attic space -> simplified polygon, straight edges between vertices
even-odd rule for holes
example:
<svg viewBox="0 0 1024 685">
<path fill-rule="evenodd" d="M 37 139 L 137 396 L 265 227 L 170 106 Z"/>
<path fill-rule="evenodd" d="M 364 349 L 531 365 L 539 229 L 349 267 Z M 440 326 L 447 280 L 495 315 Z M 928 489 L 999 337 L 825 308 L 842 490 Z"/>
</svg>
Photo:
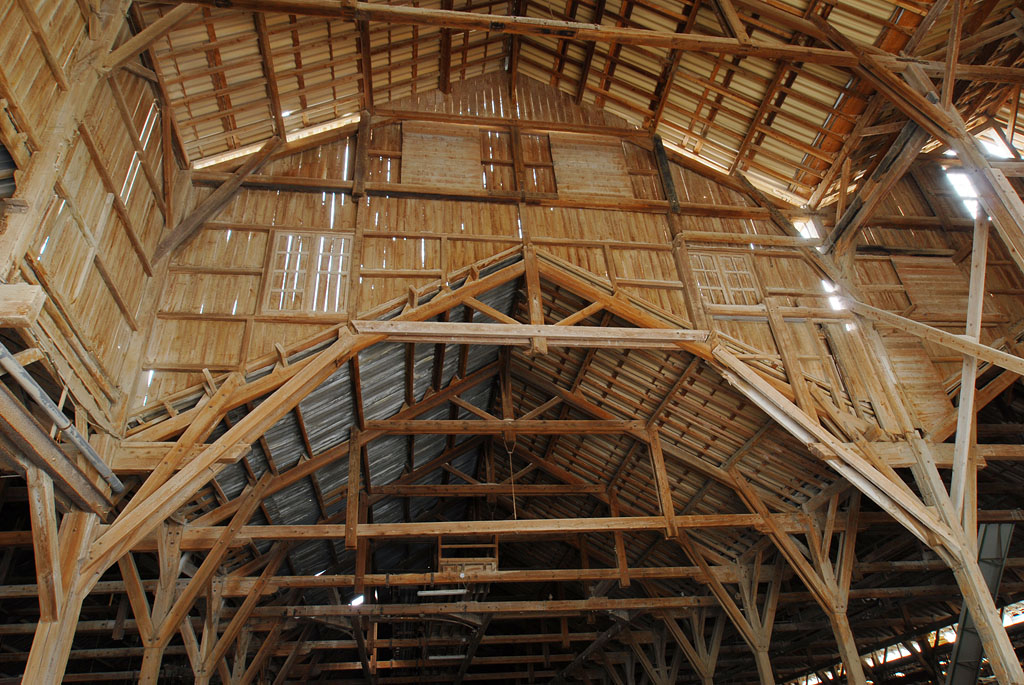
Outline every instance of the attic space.
<svg viewBox="0 0 1024 685">
<path fill-rule="evenodd" d="M 1024 282 L 1024 6 L 1007 0 L 0 0 L 0 684 L 353 685 L 504 683 L 510 685 L 1024 685 Z"/>
</svg>

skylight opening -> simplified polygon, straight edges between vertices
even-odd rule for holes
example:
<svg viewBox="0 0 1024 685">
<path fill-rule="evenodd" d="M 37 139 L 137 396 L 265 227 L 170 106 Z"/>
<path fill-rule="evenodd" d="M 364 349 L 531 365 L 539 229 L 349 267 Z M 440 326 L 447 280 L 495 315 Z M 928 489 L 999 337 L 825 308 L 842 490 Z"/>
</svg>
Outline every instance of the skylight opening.
<svg viewBox="0 0 1024 685">
<path fill-rule="evenodd" d="M 813 222 L 806 220 L 799 220 L 794 222 L 794 225 L 797 229 L 801 237 L 808 239 L 813 239 L 819 237 L 817 230 Z"/>
<path fill-rule="evenodd" d="M 976 217 L 979 206 L 977 192 L 967 175 L 963 172 L 947 170 L 946 176 L 954 190 L 961 199 L 970 216 Z"/>
</svg>

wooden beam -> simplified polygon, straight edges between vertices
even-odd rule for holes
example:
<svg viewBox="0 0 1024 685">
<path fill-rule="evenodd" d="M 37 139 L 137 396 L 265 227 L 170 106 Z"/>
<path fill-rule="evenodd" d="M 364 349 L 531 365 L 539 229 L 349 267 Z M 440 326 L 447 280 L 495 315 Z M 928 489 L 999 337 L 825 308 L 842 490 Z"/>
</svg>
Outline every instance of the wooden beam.
<svg viewBox="0 0 1024 685">
<path fill-rule="evenodd" d="M 140 31 L 104 57 L 98 66 L 100 73 L 106 73 L 122 66 L 136 57 L 172 30 L 178 24 L 196 10 L 196 5 L 184 4 L 170 10 L 167 14 L 161 17 L 152 24 Z"/>
<path fill-rule="evenodd" d="M 129 475 L 138 475 L 147 476 L 157 469 L 171 450 L 175 448 L 176 443 L 162 442 L 141 442 L 123 441 L 114 451 L 110 466 L 113 471 L 120 476 Z M 196 444 L 184 451 L 184 458 L 174 463 L 174 471 L 179 470 L 205 448 L 205 444 Z M 225 455 L 219 463 L 228 464 L 237 462 L 240 457 L 251 450 L 251 445 L 238 445 L 235 449 Z"/>
<path fill-rule="evenodd" d="M 857 56 L 841 50 L 787 45 L 751 39 L 748 44 L 731 37 L 704 36 L 699 34 L 598 25 L 591 23 L 462 11 L 422 8 L 410 6 L 387 6 L 375 3 L 358 1 L 309 0 L 275 1 L 271 7 L 261 0 L 229 0 L 232 8 L 249 11 L 272 11 L 401 25 L 425 25 L 439 28 L 486 31 L 495 34 L 557 36 L 578 41 L 666 48 L 687 51 L 749 56 L 852 67 L 859 63 Z M 223 7 L 225 0 L 187 0 L 202 5 Z M 160 0 L 165 3 L 178 4 L 186 0 Z"/>
<path fill-rule="evenodd" d="M 817 406 L 810 392 L 810 387 L 804 374 L 801 359 L 797 352 L 799 348 L 781 313 L 780 301 L 773 297 L 765 297 L 764 302 L 770 331 L 783 362 L 786 377 L 793 391 L 797 405 L 804 411 L 811 420 L 817 421 Z"/>
<path fill-rule="evenodd" d="M 671 484 L 668 479 L 661 443 L 660 433 L 656 427 L 651 427 L 648 432 L 648 448 L 650 453 L 657 492 L 657 497 L 661 511 L 666 521 L 666 532 L 668 537 L 672 538 L 676 537 L 675 515 Z"/>
<path fill-rule="evenodd" d="M 948 110 L 953 107 L 953 93 L 957 76 L 957 64 L 959 57 L 964 15 L 964 0 L 952 0 L 952 12 L 946 50 L 946 67 L 944 71 L 941 90 L 941 105 Z"/>
<path fill-rule="evenodd" d="M 161 186 L 145 149 L 131 112 L 117 79 L 108 77 L 107 82 L 124 126 L 133 147 L 136 153 L 139 164 L 147 180 L 153 198 L 162 213 L 166 216 L 167 209 Z"/>
<path fill-rule="evenodd" d="M 490 379 L 497 373 L 496 365 L 489 365 L 460 379 L 455 379 L 439 392 L 431 394 L 412 407 L 401 410 L 394 418 L 410 418 L 443 405 L 449 398 Z M 352 446 L 347 442 L 319 454 L 274 477 L 274 481 L 268 489 L 267 495 L 273 494 L 300 481 L 326 466 L 348 455 Z M 407 474 L 401 476 L 389 484 L 397 486 L 416 482 L 426 474 L 434 471 L 443 464 L 478 446 L 481 438 L 470 438 Z M 218 523 L 229 517 L 237 508 L 237 497 L 200 518 L 204 524 Z M 356 442 L 364 444 L 370 439 L 374 438 L 375 434 L 362 433 Z M 374 496 L 373 503 L 378 496 Z"/>
<path fill-rule="evenodd" d="M 57 517 L 52 480 L 35 465 L 29 463 L 26 468 L 26 475 L 30 516 L 31 521 L 35 564 L 41 621 L 59 621 L 64 590 L 59 557 L 57 527 Z"/>
<path fill-rule="evenodd" d="M 488 615 L 483 618 L 479 626 L 475 630 L 473 636 L 466 647 L 466 653 L 464 659 L 454 680 L 452 685 L 460 685 L 465 677 L 471 665 L 488 627 L 491 621 L 492 616 Z"/>
<path fill-rule="evenodd" d="M 186 458 L 192 450 L 203 443 L 228 411 L 230 400 L 243 381 L 242 374 L 232 373 L 227 376 L 210 398 L 200 401 L 190 422 L 179 438 L 163 455 L 160 461 L 123 510 L 122 516 L 143 505 L 151 495 L 188 462 Z M 231 452 L 238 453 L 237 447 Z"/>
<path fill-rule="evenodd" d="M 32 3 L 28 0 L 15 0 L 21 11 L 28 29 L 37 43 L 40 51 L 55 81 L 62 91 L 69 91 L 69 85 L 65 72 L 58 59 L 58 55 L 51 45 L 48 36 Z M 14 17 L 9 16 L 8 21 L 14 21 Z"/>
<path fill-rule="evenodd" d="M 885 62 L 875 57 L 875 54 L 841 33 L 819 15 L 811 15 L 810 21 L 834 43 L 847 53 L 858 57 L 858 65 L 854 68 L 854 72 L 869 83 L 907 117 L 940 141 L 950 142 L 954 128 L 951 114 L 917 91 L 893 72 Z"/>
<path fill-rule="evenodd" d="M 356 19 L 356 28 L 358 33 L 359 63 L 362 77 L 360 81 L 361 85 L 362 109 L 367 110 L 372 113 L 374 109 L 373 78 L 372 55 L 369 33 L 369 22 L 364 19 Z"/>
<path fill-rule="evenodd" d="M 470 483 L 455 485 L 385 485 L 375 486 L 370 489 L 370 495 L 384 495 L 400 497 L 470 497 L 504 495 L 514 495 L 518 497 L 551 496 L 559 496 L 581 494 L 600 494 L 606 491 L 605 486 L 600 484 L 523 484 L 513 485 L 509 483 Z"/>
<path fill-rule="evenodd" d="M 136 619 L 136 627 L 144 644 L 149 643 L 153 635 L 153 625 L 151 619 L 151 611 L 148 598 L 137 568 L 133 554 L 129 553 L 117 561 L 122 576 L 125 592 L 129 600 L 134 615 Z"/>
<path fill-rule="evenodd" d="M 357 548 L 357 534 L 360 510 L 359 503 L 360 481 L 360 468 L 363 448 L 356 428 L 351 428 L 348 457 L 348 471 L 345 526 L 345 543 L 346 549 L 352 550 Z"/>
<path fill-rule="evenodd" d="M 360 198 L 365 194 L 366 182 L 368 171 L 368 153 L 371 134 L 371 116 L 368 110 L 361 110 L 356 137 L 356 144 L 353 168 L 352 197 Z"/>
<path fill-rule="evenodd" d="M 551 346 L 570 347 L 611 347 L 621 349 L 644 348 L 677 349 L 682 342 L 706 342 L 709 332 L 703 330 L 624 328 L 610 327 L 497 323 L 493 324 L 456 322 L 355 320 L 351 324 L 358 333 L 386 335 L 391 342 L 405 342 L 529 346 L 533 338 L 545 338 Z"/>
<path fill-rule="evenodd" d="M 582 102 L 596 49 L 596 43 L 587 43 L 584 57 L 583 64 L 580 70 L 580 78 L 577 84 L 574 99 L 575 104 L 579 106 Z M 592 25 L 600 25 L 602 22 L 606 4 L 606 0 L 597 0 L 593 17 Z"/>
<path fill-rule="evenodd" d="M 214 665 L 219 663 L 226 655 L 232 643 L 237 639 L 250 616 L 252 611 L 259 602 L 267 585 L 274 574 L 287 555 L 290 548 L 287 543 L 278 543 L 270 554 L 267 563 L 252 589 L 234 615 L 203 664 L 203 671 L 212 672 Z"/>
<path fill-rule="evenodd" d="M 243 502 L 229 525 L 224 528 L 200 566 L 186 587 L 177 598 L 157 631 L 155 643 L 163 648 L 178 630 L 180 623 L 184 619 L 219 567 L 233 540 L 241 528 L 246 525 L 258 506 L 270 481 L 271 475 L 269 471 L 257 484 L 249 486 L 241 496 Z"/>
<path fill-rule="evenodd" d="M 666 199 L 669 203 L 669 208 L 671 212 L 676 213 L 680 212 L 680 204 L 671 169 L 665 148 L 662 139 L 660 135 L 654 134 L 652 137 L 652 145 L 659 174 Z"/>
<path fill-rule="evenodd" d="M 314 627 L 314 623 L 308 623 L 303 628 L 297 639 L 293 642 L 284 662 L 274 680 L 272 685 L 284 685 L 287 679 L 298 660 L 302 649 L 307 646 L 307 641 Z"/>
<path fill-rule="evenodd" d="M 680 532 L 677 539 L 681 547 L 689 558 L 701 568 L 710 590 L 743 639 L 754 652 L 758 651 L 761 641 L 761 635 L 736 602 L 731 594 L 713 573 L 702 552 L 685 532 Z"/>
<path fill-rule="evenodd" d="M 617 637 L 628 625 L 629 620 L 623 620 L 617 616 L 613 616 L 614 621 L 613 625 L 603 632 L 589 645 L 567 666 L 550 681 L 550 685 L 563 685 L 568 681 L 568 677 L 586 663 L 593 655 L 602 651 L 609 642 Z"/>
<path fill-rule="evenodd" d="M 157 261 L 190 240 L 203 226 L 209 220 L 222 210 L 232 199 L 244 180 L 262 166 L 282 143 L 282 138 L 275 136 L 266 142 L 257 153 L 248 158 L 242 167 L 197 206 L 190 215 L 181 221 L 170 234 L 164 236 L 154 252 L 153 261 Z"/>
<path fill-rule="evenodd" d="M 359 659 L 362 669 L 364 680 L 368 685 L 375 685 L 378 681 L 375 671 L 371 663 L 369 650 L 366 639 L 363 618 L 359 616 L 352 616 L 350 619 L 351 631 L 356 642 Z"/>
<path fill-rule="evenodd" d="M 64 597 L 60 610 L 60 618 L 55 621 L 41 621 L 36 624 L 31 648 L 22 678 L 22 683 L 57 683 L 62 682 L 71 649 L 82 604 L 87 592 L 79 583 L 81 562 L 85 557 L 99 519 L 94 513 L 74 511 L 64 515 L 58 535 L 58 547 L 60 551 L 60 576 L 64 584 L 63 592 Z"/>
<path fill-rule="evenodd" d="M 894 328 L 931 342 L 958 353 L 976 358 L 1020 375 L 1024 375 L 1024 359 L 1012 354 L 998 350 L 974 341 L 964 336 L 952 334 L 942 330 L 913 320 L 848 298 L 852 310 L 859 315 L 878 324 Z"/>
<path fill-rule="evenodd" d="M 276 622 L 268 635 L 263 641 L 259 649 L 246 669 L 242 677 L 240 685 L 250 685 L 256 678 L 272 655 L 279 641 L 284 625 L 283 619 Z"/>
<path fill-rule="evenodd" d="M 971 453 L 976 451 L 975 441 L 976 412 L 974 408 L 976 389 L 978 360 L 972 356 L 965 356 L 962 363 L 959 407 L 957 411 L 957 426 L 953 462 L 953 469 L 950 479 L 950 499 L 955 511 L 963 518 L 966 502 L 970 496 L 968 485 L 975 484 L 975 479 L 968 472 Z M 984 306 L 985 284 L 989 234 L 989 222 L 983 211 L 977 213 L 973 240 L 965 337 L 977 343 L 979 339 Z M 956 6 L 960 4 L 960 0 L 953 0 Z"/>
<path fill-rule="evenodd" d="M 254 12 L 253 18 L 256 29 L 267 93 L 270 100 L 271 108 L 275 123 L 275 132 L 282 140 L 286 139 L 286 131 L 276 74 L 275 64 L 265 14 L 261 12 Z"/>
<path fill-rule="evenodd" d="M 41 286 L 23 283 L 0 284 L 0 327 L 27 328 L 34 324 L 46 300 L 46 294 Z"/>
<path fill-rule="evenodd" d="M 367 430 L 391 434 L 443 434 L 498 435 L 505 433 L 541 435 L 566 434 L 609 434 L 626 433 L 645 430 L 643 422 L 626 420 L 443 420 L 374 420 L 366 422 Z"/>
<path fill-rule="evenodd" d="M 17 401 L 5 385 L 0 384 L 0 454 L 16 468 L 27 469 L 27 465 L 35 465 L 51 478 L 54 484 L 67 500 L 83 510 L 105 515 L 112 505 L 108 496 L 95 485 L 93 479 L 80 469 L 75 461 L 69 458 L 40 426 L 21 403 Z"/>
<path fill-rule="evenodd" d="M 447 28 L 442 28 L 440 32 L 440 43 L 438 73 L 438 88 L 442 93 L 446 94 L 450 93 L 451 87 L 451 61 L 452 39 L 452 30 Z M 449 11 L 453 9 L 453 0 L 441 0 L 441 9 Z"/>
</svg>

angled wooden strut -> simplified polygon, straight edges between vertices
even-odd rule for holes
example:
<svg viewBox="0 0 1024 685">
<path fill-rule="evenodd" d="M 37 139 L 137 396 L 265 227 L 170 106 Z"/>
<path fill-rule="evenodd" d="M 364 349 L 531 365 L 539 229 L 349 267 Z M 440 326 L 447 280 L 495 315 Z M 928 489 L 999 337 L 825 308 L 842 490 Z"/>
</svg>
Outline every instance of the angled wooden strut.
<svg viewBox="0 0 1024 685">
<path fill-rule="evenodd" d="M 710 615 L 710 610 L 700 609 L 690 613 L 687 620 L 690 624 L 692 639 L 688 637 L 676 618 L 667 613 L 663 613 L 659 616 L 665 625 L 670 635 L 680 648 L 701 680 L 702 685 L 713 685 L 715 672 L 726 620 L 725 614 L 720 612 Z M 707 628 L 707 622 L 713 618 L 710 634 Z"/>
<path fill-rule="evenodd" d="M 247 595 L 241 606 L 237 610 L 228 625 L 217 640 L 209 654 L 204 657 L 200 671 L 206 673 L 212 673 L 215 667 L 226 655 L 233 642 L 238 639 L 253 610 L 258 603 L 267 585 L 285 559 L 290 549 L 290 545 L 286 543 L 278 543 L 270 553 L 265 567 L 253 587 L 253 591 Z"/>
<path fill-rule="evenodd" d="M 153 256 L 153 262 L 158 261 L 191 239 L 204 225 L 227 205 L 241 186 L 242 182 L 266 163 L 274 152 L 283 142 L 283 138 L 275 136 L 267 141 L 258 151 L 247 159 L 243 165 L 204 200 L 167 235 L 158 244 Z"/>
<path fill-rule="evenodd" d="M 741 574 L 740 583 L 741 607 L 710 567 L 703 553 L 685 531 L 680 531 L 677 537 L 680 546 L 689 558 L 702 569 L 706 583 L 729 619 L 753 652 L 761 685 L 774 685 L 775 679 L 768 652 L 782 580 L 782 564 L 777 562 L 762 606 L 758 604 L 758 588 L 760 581 L 760 554 L 754 569 Z"/>
<path fill-rule="evenodd" d="M 879 468 L 880 460 L 872 456 L 866 442 L 857 448 L 868 451 L 868 456 L 857 453 L 841 444 L 827 431 L 813 422 L 798 408 L 731 353 L 719 347 L 715 349 L 715 358 L 724 365 L 723 373 L 727 380 L 817 453 L 836 471 L 940 555 L 952 569 L 970 610 L 977 620 L 987 655 L 1000 682 L 1024 685 L 1024 674 L 977 563 L 976 555 L 950 502 L 927 443 L 912 433 L 912 424 L 908 418 L 906 429 L 909 443 L 916 453 L 916 465 L 912 470 L 924 497 L 924 503 L 893 471 Z M 823 450 L 813 442 L 821 439 L 828 449 Z"/>
<path fill-rule="evenodd" d="M 174 8 L 135 35 L 113 50 L 102 59 L 99 67 L 100 73 L 105 73 L 123 66 L 143 52 L 165 35 L 197 9 L 195 5 L 182 5 Z"/>
<path fill-rule="evenodd" d="M 176 598 L 163 623 L 156 631 L 155 643 L 164 647 L 177 630 L 179 625 L 203 591 L 206 584 L 212 579 L 224 557 L 230 548 L 230 544 L 241 527 L 245 525 L 255 512 L 266 490 L 272 476 L 269 471 L 259 482 L 250 487 L 241 496 L 242 502 L 231 522 L 224 530 L 188 584 Z"/>
<path fill-rule="evenodd" d="M 790 535 L 775 524 L 766 505 L 754 489 L 736 469 L 731 469 L 737 491 L 750 510 L 765 517 L 770 537 L 827 616 L 836 639 L 848 685 L 865 685 L 866 679 L 849 621 L 847 611 L 857 529 L 855 523 L 859 509 L 859 494 L 855 490 L 839 547 L 841 554 L 834 565 L 830 556 L 838 499 L 833 497 L 823 531 L 812 525 L 807 532 L 807 545 L 800 547 Z M 809 557 L 801 550 L 809 550 Z"/>
<path fill-rule="evenodd" d="M 224 557 L 230 549 L 230 544 L 240 528 L 251 518 L 265 493 L 270 477 L 269 471 L 260 482 L 250 487 L 240 496 L 242 503 L 231 523 L 226 526 L 196 572 L 182 591 L 176 597 L 174 592 L 179 566 L 177 544 L 173 549 L 165 551 L 161 548 L 161 584 L 156 596 L 152 614 L 152 625 L 140 675 L 140 683 L 158 683 L 162 655 L 172 637 L 178 633 L 196 601 L 208 588 Z M 220 653 L 216 661 L 207 653 L 201 657 L 197 674 L 206 672 L 207 660 L 212 664 L 219 664 Z M 128 580 L 132 575 L 133 563 L 129 565 L 122 561 L 122 572 Z M 143 612 L 144 604 L 138 599 L 132 603 L 138 617 Z M 166 542 L 168 535 L 159 536 L 161 541 Z"/>
<path fill-rule="evenodd" d="M 74 578 L 76 596 L 84 597 L 106 570 L 190 499 L 198 489 L 226 466 L 225 456 L 240 444 L 250 444 L 358 351 L 382 340 L 381 336 L 365 335 L 359 336 L 343 331 L 337 341 L 311 358 L 298 369 L 274 380 L 270 386 L 260 383 L 238 388 L 226 403 L 227 409 L 246 403 L 245 395 L 258 387 L 263 391 L 255 396 L 271 393 L 269 397 L 218 439 L 152 491 L 151 495 L 131 510 L 123 513 L 83 551 L 83 564 Z M 467 297 L 474 297 L 523 275 L 523 263 L 517 262 L 485 276 L 469 281 L 456 290 L 443 293 L 423 304 L 402 314 L 400 318 L 428 319 L 458 305 Z M 172 630 L 166 623 L 160 629 L 165 644 Z M 63 659 L 54 668 L 64 669 L 68 651 L 62 649 Z M 73 604 L 70 609 L 76 616 L 79 604 Z M 197 414 L 190 412 L 187 418 L 192 419 Z"/>
</svg>

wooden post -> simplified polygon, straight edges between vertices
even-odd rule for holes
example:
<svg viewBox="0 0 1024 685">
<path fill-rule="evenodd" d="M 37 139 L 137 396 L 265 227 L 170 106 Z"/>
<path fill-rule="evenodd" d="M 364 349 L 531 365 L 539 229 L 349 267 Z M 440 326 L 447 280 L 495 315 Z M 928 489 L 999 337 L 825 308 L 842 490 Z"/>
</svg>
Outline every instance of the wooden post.
<svg viewBox="0 0 1024 685">
<path fill-rule="evenodd" d="M 64 586 L 61 573 L 58 545 L 57 518 L 52 480 L 38 467 L 31 463 L 26 463 L 26 476 L 37 582 L 41 622 L 58 621 L 63 597 Z"/>
<path fill-rule="evenodd" d="M 966 354 L 962 364 L 959 407 L 957 413 L 957 425 L 950 491 L 950 498 L 955 511 L 963 523 L 965 510 L 965 499 L 971 495 L 967 491 L 970 453 L 974 447 L 972 440 L 976 417 L 974 406 L 976 390 L 978 359 Z M 965 337 L 978 342 L 984 305 L 985 277 L 987 258 L 989 221 L 984 211 L 979 211 L 975 221 Z"/>
<path fill-rule="evenodd" d="M 157 631 L 155 642 L 159 647 L 165 647 L 171 638 L 179 629 L 181 623 L 186 617 L 197 599 L 206 588 L 229 549 L 232 541 L 241 527 L 246 524 L 258 507 L 271 480 L 272 475 L 269 471 L 258 483 L 250 487 L 241 495 L 242 501 L 230 524 L 226 526 L 216 542 L 188 584 L 174 602 Z"/>
<path fill-rule="evenodd" d="M 371 114 L 364 108 L 361 112 L 356 137 L 356 146 L 354 154 L 353 177 L 353 185 L 352 194 L 353 198 L 361 198 L 365 193 L 365 188 L 368 170 L 368 153 L 371 134 Z"/>
<path fill-rule="evenodd" d="M 58 534 L 58 547 L 60 551 L 60 574 L 63 584 L 63 603 L 58 606 L 58 616 L 56 620 L 38 622 L 23 677 L 22 683 L 58 683 L 62 681 L 74 637 L 83 600 L 91 587 L 89 583 L 81 584 L 80 562 L 89 547 L 99 520 L 95 514 L 77 511 L 64 515 Z"/>
<path fill-rule="evenodd" d="M 530 321 L 531 325 L 544 325 L 543 301 L 537 265 L 536 249 L 531 245 L 525 245 L 524 250 L 524 258 L 526 270 L 526 286 Z M 547 354 L 547 342 L 545 338 L 532 338 L 531 354 Z"/>
<path fill-rule="evenodd" d="M 622 532 L 617 530 L 613 534 L 615 549 L 616 559 L 619 575 L 619 581 L 620 587 L 628 587 L 630 583 L 628 559 L 623 534 Z M 615 517 L 619 516 L 619 508 L 617 495 L 609 495 L 609 507 L 611 516 Z"/>
<path fill-rule="evenodd" d="M 348 466 L 348 474 L 345 527 L 345 547 L 350 550 L 356 549 L 358 540 L 357 535 L 360 507 L 360 466 L 362 450 L 362 443 L 357 429 L 353 427 L 350 432 Z"/>
<path fill-rule="evenodd" d="M 675 521 L 675 514 L 671 486 L 669 482 L 662 449 L 660 434 L 657 428 L 651 427 L 648 432 L 648 442 L 658 499 L 662 515 L 666 520 L 666 530 L 668 538 L 675 538 L 677 533 Z"/>
</svg>

